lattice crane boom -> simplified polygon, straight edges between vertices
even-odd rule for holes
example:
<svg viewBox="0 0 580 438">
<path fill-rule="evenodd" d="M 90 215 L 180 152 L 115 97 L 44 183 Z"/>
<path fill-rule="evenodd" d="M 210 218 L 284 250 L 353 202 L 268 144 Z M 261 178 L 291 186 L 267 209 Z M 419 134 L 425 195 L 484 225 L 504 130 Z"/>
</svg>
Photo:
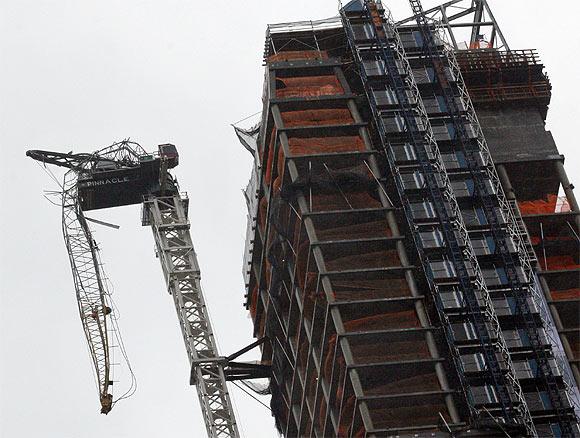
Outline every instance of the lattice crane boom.
<svg viewBox="0 0 580 438">
<path fill-rule="evenodd" d="M 108 291 L 101 270 L 98 254 L 98 250 L 85 217 L 79 206 L 76 187 L 76 174 L 68 172 L 65 178 L 65 188 L 62 194 L 62 228 L 72 272 L 80 318 L 87 341 L 96 377 L 101 405 L 101 413 L 107 414 L 111 410 L 113 402 L 113 397 L 110 391 L 111 383 L 111 353 L 109 336 L 110 320 L 112 309 Z"/>
<path fill-rule="evenodd" d="M 95 174 L 107 176 L 107 172 L 138 168 L 140 163 L 139 156 L 145 153 L 138 144 L 124 141 L 112 145 L 90 154 L 84 153 L 78 154 L 31 150 L 26 155 L 45 164 L 50 164 L 69 169 L 63 180 L 61 197 L 63 234 L 71 268 L 81 323 L 85 334 L 98 389 L 101 413 L 108 414 L 115 403 L 112 392 L 112 344 L 119 335 L 110 294 L 100 260 L 99 250 L 84 213 L 93 204 L 94 192 L 87 189 Z M 132 383 L 129 393 L 134 389 Z"/>
</svg>

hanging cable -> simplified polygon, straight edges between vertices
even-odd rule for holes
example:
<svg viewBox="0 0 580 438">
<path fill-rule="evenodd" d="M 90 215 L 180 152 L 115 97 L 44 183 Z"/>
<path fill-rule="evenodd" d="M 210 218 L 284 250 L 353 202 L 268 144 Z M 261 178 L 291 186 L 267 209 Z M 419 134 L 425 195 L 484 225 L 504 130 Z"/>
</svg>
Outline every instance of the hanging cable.
<svg viewBox="0 0 580 438">
<path fill-rule="evenodd" d="M 253 399 L 259 403 L 271 412 L 271 408 L 264 403 L 258 399 L 253 395 L 249 392 L 243 388 L 234 381 L 230 382 L 234 384 L 234 385 L 245 393 Z"/>
</svg>

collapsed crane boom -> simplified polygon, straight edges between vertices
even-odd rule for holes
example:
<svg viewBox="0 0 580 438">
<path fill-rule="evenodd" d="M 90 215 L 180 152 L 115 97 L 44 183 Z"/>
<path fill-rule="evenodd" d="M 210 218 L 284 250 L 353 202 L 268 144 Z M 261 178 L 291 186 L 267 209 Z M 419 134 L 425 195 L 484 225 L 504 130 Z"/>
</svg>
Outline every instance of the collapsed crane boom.
<svg viewBox="0 0 580 438">
<path fill-rule="evenodd" d="M 112 409 L 113 397 L 109 390 L 111 384 L 111 355 L 109 337 L 109 320 L 112 309 L 108 291 L 102 273 L 98 254 L 98 250 L 85 217 L 78 203 L 77 190 L 77 174 L 73 171 L 69 171 L 65 177 L 65 183 L 62 195 L 62 219 L 63 233 L 73 276 L 78 307 L 81 321 L 88 345 L 97 381 L 102 413 L 106 414 Z"/>
<path fill-rule="evenodd" d="M 141 161 L 139 157 L 146 154 L 138 144 L 127 141 L 123 141 L 102 149 L 91 154 L 84 153 L 76 154 L 34 150 L 28 151 L 26 155 L 45 164 L 50 164 L 69 169 L 64 178 L 61 195 L 63 235 L 69 258 L 81 322 L 86 339 L 94 371 L 102 414 L 108 414 L 115 403 L 112 392 L 112 344 L 116 342 L 125 356 L 113 309 L 112 301 L 100 260 L 99 250 L 83 211 L 90 210 L 101 205 L 95 190 L 110 181 L 112 185 L 121 180 L 120 176 L 114 177 L 110 173 L 133 172 L 140 167 Z M 134 391 L 134 381 L 133 376 L 130 388 L 121 398 Z M 124 187 L 119 193 L 125 193 Z"/>
</svg>

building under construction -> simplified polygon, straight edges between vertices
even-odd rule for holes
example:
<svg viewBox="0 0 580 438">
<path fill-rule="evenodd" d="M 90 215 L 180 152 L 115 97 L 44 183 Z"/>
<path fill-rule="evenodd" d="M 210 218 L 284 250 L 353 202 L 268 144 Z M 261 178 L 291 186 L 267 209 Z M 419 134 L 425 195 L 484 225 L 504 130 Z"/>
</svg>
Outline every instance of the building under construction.
<svg viewBox="0 0 580 438">
<path fill-rule="evenodd" d="M 277 428 L 287 437 L 482 436 L 525 436 L 558 437 L 580 436 L 579 425 L 579 227 L 580 211 L 560 155 L 545 122 L 551 95 L 551 85 L 536 50 L 511 50 L 485 0 L 454 0 L 429 10 L 412 0 L 413 17 L 396 22 L 380 2 L 356 0 L 342 6 L 338 17 L 326 20 L 270 25 L 266 33 L 263 109 L 260 125 L 237 133 L 256 162 L 246 194 L 250 214 L 244 268 L 247 289 L 246 304 L 254 323 L 254 337 L 268 339 L 262 347 L 262 361 L 271 365 L 271 405 Z"/>
</svg>

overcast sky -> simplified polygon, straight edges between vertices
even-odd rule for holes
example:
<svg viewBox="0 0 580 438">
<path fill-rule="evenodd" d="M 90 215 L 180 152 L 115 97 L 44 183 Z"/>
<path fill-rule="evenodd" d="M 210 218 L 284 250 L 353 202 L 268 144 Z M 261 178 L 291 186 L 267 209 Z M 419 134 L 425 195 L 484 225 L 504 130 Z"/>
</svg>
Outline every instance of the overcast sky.
<svg viewBox="0 0 580 438">
<path fill-rule="evenodd" d="M 43 190 L 57 188 L 39 166 L 23 154 L 32 148 L 62 151 L 89 152 L 129 136 L 150 151 L 159 143 L 172 142 L 179 147 L 181 165 L 173 172 L 189 195 L 192 232 L 202 271 L 202 281 L 221 352 L 228 354 L 252 342 L 250 321 L 242 305 L 244 292 L 241 270 L 246 214 L 241 189 L 247 182 L 252 159 L 239 145 L 229 124 L 260 110 L 263 73 L 262 56 L 266 23 L 328 17 L 336 14 L 337 2 L 320 0 L 211 2 L 176 0 L 17 0 L 0 0 L 0 192 L 2 197 L 0 222 L 0 437 L 13 438 L 43 437 L 50 438 L 158 438 L 170 436 L 203 437 L 205 432 L 194 388 L 188 385 L 188 364 L 171 299 L 166 292 L 150 229 L 140 227 L 139 206 L 123 207 L 90 215 L 122 226 L 119 231 L 97 226 L 95 236 L 99 242 L 105 267 L 115 287 L 115 299 L 121 313 L 121 329 L 140 387 L 134 397 L 117 405 L 107 417 L 100 414 L 83 332 L 79 321 L 70 269 L 61 234 L 60 211 L 43 198 Z M 555 87 L 548 122 L 561 152 L 567 156 L 566 166 L 571 180 L 580 186 L 578 140 L 579 107 L 580 35 L 576 30 L 579 7 L 574 0 L 547 2 L 542 0 L 489 0 L 512 48 L 537 48 Z M 243 393 L 232 390 L 244 438 L 276 437 L 270 413 Z M 410 15 L 407 0 L 385 1 L 398 19 Z M 439 3 L 425 0 L 426 7 Z"/>
</svg>

